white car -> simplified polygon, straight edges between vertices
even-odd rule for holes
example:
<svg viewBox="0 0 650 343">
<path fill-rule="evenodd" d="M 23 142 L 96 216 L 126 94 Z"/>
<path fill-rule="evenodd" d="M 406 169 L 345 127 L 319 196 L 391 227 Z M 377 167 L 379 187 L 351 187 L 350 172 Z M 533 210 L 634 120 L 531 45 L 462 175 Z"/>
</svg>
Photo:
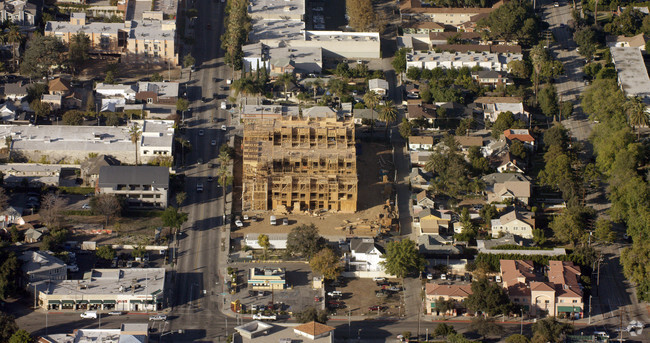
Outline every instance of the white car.
<svg viewBox="0 0 650 343">
<path fill-rule="evenodd" d="M 382 277 L 373 277 L 373 281 L 377 282 L 381 282 L 386 281 L 386 278 Z"/>
<path fill-rule="evenodd" d="M 216 146 L 217 144 L 216 140 L 211 140 L 211 144 L 212 146 Z"/>
<path fill-rule="evenodd" d="M 227 85 L 231 85 L 232 83 L 232 79 L 227 79 L 226 81 Z"/>
<path fill-rule="evenodd" d="M 235 222 L 235 225 L 240 228 L 244 226 L 241 220 L 237 219 Z"/>
<path fill-rule="evenodd" d="M 86 311 L 80 314 L 81 319 L 82 318 L 89 319 L 97 319 L 98 317 L 97 311 Z"/>
<path fill-rule="evenodd" d="M 224 100 L 224 102 L 221 102 L 220 108 L 224 110 L 228 109 L 227 108 L 227 104 Z"/>
<path fill-rule="evenodd" d="M 226 131 L 227 131 L 227 126 L 226 125 L 222 125 L 221 128 L 221 130 Z"/>
<path fill-rule="evenodd" d="M 429 280 L 433 280 L 433 274 L 429 273 L 427 275 L 427 279 Z"/>
<path fill-rule="evenodd" d="M 89 204 L 85 203 L 87 204 L 83 204 L 82 207 L 82 209 L 89 209 L 91 208 Z"/>
<path fill-rule="evenodd" d="M 163 321 L 167 320 L 167 316 L 165 315 L 152 315 L 154 316 L 150 316 L 149 319 L 151 321 Z"/>
<path fill-rule="evenodd" d="M 554 7 L 559 7 L 560 6 L 558 2 L 555 2 L 554 5 Z"/>
</svg>

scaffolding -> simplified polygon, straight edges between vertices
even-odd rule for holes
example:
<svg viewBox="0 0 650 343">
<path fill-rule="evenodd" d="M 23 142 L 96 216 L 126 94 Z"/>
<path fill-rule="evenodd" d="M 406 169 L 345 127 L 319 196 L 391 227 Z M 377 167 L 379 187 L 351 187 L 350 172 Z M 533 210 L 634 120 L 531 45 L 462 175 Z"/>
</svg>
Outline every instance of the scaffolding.
<svg viewBox="0 0 650 343">
<path fill-rule="evenodd" d="M 351 121 L 338 121 L 332 118 L 312 118 L 286 117 L 286 118 L 248 121 L 244 126 L 243 153 L 243 179 L 242 210 L 247 211 L 289 209 L 297 211 L 322 209 L 350 213 L 356 212 L 358 182 L 356 166 L 355 134 L 354 125 Z"/>
</svg>

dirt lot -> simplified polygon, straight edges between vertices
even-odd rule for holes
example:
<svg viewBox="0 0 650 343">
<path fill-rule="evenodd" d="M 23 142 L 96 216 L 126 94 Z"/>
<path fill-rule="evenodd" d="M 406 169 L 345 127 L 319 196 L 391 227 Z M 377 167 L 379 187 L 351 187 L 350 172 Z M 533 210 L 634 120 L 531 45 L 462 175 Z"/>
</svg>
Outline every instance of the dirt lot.
<svg viewBox="0 0 650 343">
<path fill-rule="evenodd" d="M 387 307 L 387 309 L 380 311 L 380 316 L 398 316 L 400 311 L 399 306 L 402 293 L 398 292 L 387 297 L 381 298 L 376 297 L 375 292 L 382 288 L 370 278 L 357 278 L 353 279 L 346 279 L 346 284 L 341 287 L 336 287 L 336 291 L 341 291 L 343 295 L 340 300 L 344 302 L 346 307 L 338 312 L 343 312 L 352 311 L 351 315 L 363 315 L 376 316 L 378 311 L 369 311 L 369 307 L 378 305 Z M 396 285 L 400 282 L 396 279 L 389 279 L 388 282 Z"/>
<path fill-rule="evenodd" d="M 112 230 L 113 234 L 90 234 L 76 233 L 71 240 L 95 241 L 102 244 L 129 244 L 134 243 L 149 244 L 153 243 L 155 228 L 163 226 L 162 221 L 159 217 L 124 217 L 111 219 L 106 229 Z M 105 218 L 102 216 L 81 216 L 71 215 L 64 218 L 64 225 L 72 227 L 84 225 L 93 226 L 101 226 L 105 224 Z M 168 234 L 163 230 L 161 237 L 164 237 Z"/>
<path fill-rule="evenodd" d="M 155 64 L 153 63 L 138 63 L 134 62 L 124 63 L 118 63 L 117 58 L 111 57 L 106 57 L 101 59 L 93 58 L 87 62 L 78 76 L 81 79 L 91 79 L 97 77 L 101 79 L 105 77 L 109 64 L 117 64 L 116 73 L 115 78 L 116 82 L 120 82 L 150 77 L 157 71 L 166 81 L 168 79 L 171 71 L 171 80 L 179 80 L 181 73 L 181 69 L 177 66 L 171 66 L 170 70 L 164 63 Z"/>
<path fill-rule="evenodd" d="M 269 222 L 270 212 L 260 213 L 246 213 L 250 215 L 257 215 L 258 222 L 245 221 L 243 228 L 233 230 L 233 237 L 242 237 L 249 233 L 289 233 L 294 226 L 304 224 L 315 224 L 323 236 L 340 236 L 344 235 L 357 236 L 374 236 L 378 233 L 373 229 L 357 228 L 350 230 L 340 229 L 348 223 L 363 220 L 371 221 L 377 219 L 382 212 L 392 191 L 392 183 L 382 183 L 382 172 L 389 176 L 394 175 L 390 145 L 364 142 L 358 145 L 357 152 L 357 172 L 359 176 L 357 213 L 338 213 L 326 212 L 318 216 L 301 213 L 282 214 L 276 213 L 276 217 L 279 221 L 277 226 L 271 226 Z M 289 222 L 287 226 L 282 225 L 282 219 L 288 218 Z"/>
</svg>

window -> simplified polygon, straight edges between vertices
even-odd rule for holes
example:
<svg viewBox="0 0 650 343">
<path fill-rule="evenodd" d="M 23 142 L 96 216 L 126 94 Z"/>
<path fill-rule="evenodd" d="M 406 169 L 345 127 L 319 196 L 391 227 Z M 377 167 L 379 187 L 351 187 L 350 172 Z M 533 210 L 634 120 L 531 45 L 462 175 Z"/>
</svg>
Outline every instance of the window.
<svg viewBox="0 0 650 343">
<path fill-rule="evenodd" d="M 571 302 L 575 303 L 578 303 L 578 300 L 575 299 Z"/>
<path fill-rule="evenodd" d="M 549 300 L 545 300 L 545 304 L 549 304 Z"/>
</svg>

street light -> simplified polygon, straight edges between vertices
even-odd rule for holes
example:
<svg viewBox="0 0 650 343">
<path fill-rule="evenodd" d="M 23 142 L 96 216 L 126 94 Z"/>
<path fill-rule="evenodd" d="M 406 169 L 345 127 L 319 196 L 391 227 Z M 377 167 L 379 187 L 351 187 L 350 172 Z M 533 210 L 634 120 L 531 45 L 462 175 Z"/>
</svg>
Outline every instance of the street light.
<svg viewBox="0 0 650 343">
<path fill-rule="evenodd" d="M 523 335 L 523 308 L 520 308 L 521 315 L 520 324 L 520 335 Z"/>
</svg>

